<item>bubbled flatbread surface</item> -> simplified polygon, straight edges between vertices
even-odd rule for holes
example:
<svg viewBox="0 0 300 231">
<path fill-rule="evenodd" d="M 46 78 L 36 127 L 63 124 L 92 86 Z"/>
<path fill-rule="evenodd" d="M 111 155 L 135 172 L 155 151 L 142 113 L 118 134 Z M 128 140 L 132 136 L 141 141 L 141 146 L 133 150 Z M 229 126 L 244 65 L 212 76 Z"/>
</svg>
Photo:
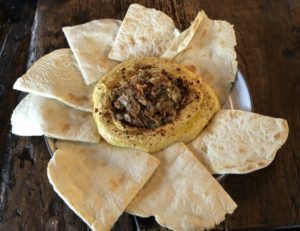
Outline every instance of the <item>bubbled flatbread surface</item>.
<svg viewBox="0 0 300 231">
<path fill-rule="evenodd" d="M 237 206 L 227 193 L 223 189 L 216 180 L 210 173 L 187 148 L 183 143 L 175 143 L 164 150 L 153 155 L 162 162 L 150 180 L 129 205 L 126 211 L 132 214 L 144 217 L 154 216 L 159 224 L 173 230 L 203 230 L 212 228 L 217 224 L 224 220 L 227 213 L 231 214 Z"/>
<path fill-rule="evenodd" d="M 117 220 L 132 199 L 147 181 L 159 164 L 159 160 L 149 154 L 136 150 L 119 148 L 109 145 L 104 142 L 96 145 L 90 145 L 81 143 L 57 142 L 56 145 L 58 148 L 49 162 L 47 172 L 49 180 L 55 190 L 74 212 L 78 215 L 94 230 L 100 231 L 105 230 L 109 230 Z"/>
<path fill-rule="evenodd" d="M 120 20 L 108 19 L 101 19 L 99 20 L 95 20 L 84 24 L 67 27 L 63 27 L 63 31 L 79 65 L 79 67 L 83 75 L 84 79 L 87 84 L 91 84 L 95 82 L 107 71 L 117 64 L 117 62 L 108 58 L 108 54 L 114 41 L 119 29 L 121 22 Z"/>
<path fill-rule="evenodd" d="M 92 115 L 93 113 L 80 111 L 67 106 L 55 100 L 32 94 L 28 94 L 17 106 L 13 112 L 11 119 L 12 129 L 12 133 L 22 136 L 39 136 L 44 135 L 60 139 L 71 140 L 95 143 L 99 142 L 100 138 L 94 121 Z"/>
<path fill-rule="evenodd" d="M 217 20 L 212 20 L 207 17 L 204 11 L 200 11 L 190 27 L 185 31 L 181 33 L 180 37 L 175 38 L 168 50 L 161 56 L 164 58 L 172 59 L 176 62 L 186 65 L 189 69 L 202 77 L 213 89 L 218 97 L 220 104 L 223 105 L 226 101 L 230 92 L 230 89 L 235 79 L 237 70 L 236 51 L 235 53 L 236 39 L 233 25 L 225 21 Z"/>
<path fill-rule="evenodd" d="M 236 110 L 219 110 L 216 114 L 207 127 L 201 133 L 197 138 L 188 145 L 203 164 L 209 169 L 211 173 L 221 174 L 226 173 L 248 173 L 268 166 L 273 160 L 277 151 L 285 142 L 288 136 L 288 125 L 286 120 L 282 119 L 265 116 L 254 113 Z"/>
<path fill-rule="evenodd" d="M 44 56 L 34 63 L 32 67 L 14 83 L 14 89 L 47 97 L 56 99 L 63 102 L 68 105 L 77 109 L 85 111 L 92 111 L 92 101 L 91 97 L 93 86 L 86 86 L 75 59 L 70 49 L 58 49 Z"/>
<path fill-rule="evenodd" d="M 124 18 L 119 31 L 109 54 L 109 58 L 120 61 L 123 61 L 130 58 L 137 58 L 147 56 L 159 56 L 167 49 L 174 37 L 178 35 L 179 33 L 174 24 L 173 20 L 168 16 L 162 12 L 154 9 L 147 8 L 138 4 L 131 4 Z"/>
</svg>

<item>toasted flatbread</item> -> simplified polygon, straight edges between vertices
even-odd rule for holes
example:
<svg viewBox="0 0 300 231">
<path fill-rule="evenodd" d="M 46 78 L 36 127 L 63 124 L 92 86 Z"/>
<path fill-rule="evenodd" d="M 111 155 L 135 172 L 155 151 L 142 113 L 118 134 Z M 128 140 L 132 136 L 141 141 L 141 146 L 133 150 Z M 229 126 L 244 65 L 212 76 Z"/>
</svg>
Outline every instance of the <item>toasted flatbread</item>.
<svg viewBox="0 0 300 231">
<path fill-rule="evenodd" d="M 224 220 L 227 213 L 231 214 L 237 206 L 227 193 L 223 189 L 216 180 L 210 173 L 187 148 L 183 143 L 175 143 L 159 153 L 154 154 L 161 162 L 160 166 L 146 185 L 137 195 L 127 208 L 126 211 L 132 214 L 144 217 L 154 216 L 158 223 L 170 229 L 177 230 L 203 230 L 212 228 L 217 224 Z"/>
<path fill-rule="evenodd" d="M 248 173 L 268 166 L 273 160 L 278 149 L 284 144 L 288 136 L 288 125 L 286 120 L 282 119 L 265 116 L 254 113 L 236 110 L 219 110 L 208 125 L 195 140 L 187 145 L 195 154 L 199 159 L 209 170 L 212 174 L 235 173 Z"/>
<path fill-rule="evenodd" d="M 152 156 L 141 151 L 130 149 L 125 149 L 112 146 L 104 142 L 96 145 L 91 145 L 79 143 L 59 142 L 56 145 L 58 149 L 54 154 L 48 165 L 47 173 L 50 182 L 58 194 L 76 214 L 80 216 L 92 229 L 96 231 L 109 230 L 117 220 L 132 199 L 148 180 L 159 164 L 159 160 Z"/>
<path fill-rule="evenodd" d="M 36 95 L 29 94 L 18 105 L 13 112 L 11 119 L 12 129 L 12 133 L 22 136 L 39 136 L 44 135 L 60 139 L 71 140 L 95 143 L 99 142 L 100 137 L 97 131 L 97 127 L 90 112 L 84 112 L 69 107 L 55 100 Z"/>
<path fill-rule="evenodd" d="M 79 67 L 83 75 L 84 79 L 87 84 L 91 84 L 97 81 L 106 71 L 110 69 L 119 63 L 115 61 L 108 58 L 108 54 L 114 41 L 118 31 L 121 24 L 121 20 L 107 19 L 103 19 L 99 20 L 95 20 L 84 24 L 62 28 L 67 40 L 69 45 L 72 50 L 79 65 Z"/>
<path fill-rule="evenodd" d="M 162 55 L 161 58 L 172 59 L 174 58 L 182 51 L 187 47 L 193 38 L 195 33 L 200 25 L 203 19 L 205 14 L 204 14 L 200 12 L 192 23 L 190 27 L 185 30 L 186 31 L 181 32 L 179 36 L 175 37 L 171 43 L 171 44 L 167 49 Z"/>
<path fill-rule="evenodd" d="M 170 59 L 174 58 L 181 50 L 185 48 L 186 45 L 184 45 L 190 41 L 187 39 L 188 35 L 191 39 L 192 37 L 192 33 L 190 33 L 191 28 L 190 27 L 184 31 L 178 35 L 178 36 L 174 38 L 167 50 L 161 55 L 161 58 Z"/>
<path fill-rule="evenodd" d="M 111 50 L 109 53 L 109 58 L 120 61 L 126 60 L 130 58 L 138 58 L 146 56 L 152 56 L 157 57 L 164 53 L 174 38 L 179 35 L 179 31 L 175 27 L 173 20 L 168 16 L 162 12 L 154 9 L 147 8 L 138 4 L 131 4 L 125 16 Z"/>
<path fill-rule="evenodd" d="M 235 79 L 237 70 L 236 51 L 235 53 L 236 40 L 235 33 L 232 25 L 225 21 L 215 20 L 211 20 L 205 15 L 204 11 L 200 11 L 191 26 L 178 37 L 173 40 L 171 45 L 167 51 L 161 56 L 164 58 L 172 59 L 177 62 L 186 65 L 192 71 L 199 75 L 213 88 L 222 106 L 228 98 L 231 86 Z"/>
<path fill-rule="evenodd" d="M 92 105 L 91 94 L 94 86 L 86 86 L 77 65 L 77 63 L 70 49 L 58 49 L 42 57 L 22 76 L 16 81 L 13 87 L 14 89 L 47 97 L 56 99 L 65 103 L 66 104 L 79 110 L 88 111 L 92 111 Z"/>
</svg>

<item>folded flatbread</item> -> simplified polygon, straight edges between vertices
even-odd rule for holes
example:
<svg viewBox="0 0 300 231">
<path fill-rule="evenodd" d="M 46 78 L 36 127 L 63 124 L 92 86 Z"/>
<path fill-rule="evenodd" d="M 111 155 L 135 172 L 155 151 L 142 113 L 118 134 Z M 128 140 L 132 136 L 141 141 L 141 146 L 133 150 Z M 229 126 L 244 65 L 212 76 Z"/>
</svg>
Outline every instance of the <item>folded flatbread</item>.
<svg viewBox="0 0 300 231">
<path fill-rule="evenodd" d="M 84 79 L 87 84 L 91 84 L 97 81 L 106 71 L 110 69 L 119 63 L 115 61 L 108 58 L 108 54 L 114 41 L 118 31 L 121 24 L 121 20 L 107 19 L 103 19 L 99 20 L 95 20 L 84 24 L 68 27 L 64 27 L 63 31 L 79 65 L 79 67 L 83 75 Z"/>
<path fill-rule="evenodd" d="M 12 133 L 22 136 L 39 136 L 44 135 L 60 139 L 71 140 L 95 143 L 99 142 L 100 137 L 97 131 L 97 128 L 92 116 L 92 113 L 80 111 L 69 107 L 55 100 L 32 94 L 28 94 L 17 106 L 13 112 L 11 119 L 12 129 Z"/>
<path fill-rule="evenodd" d="M 160 166 L 146 185 L 137 195 L 133 201 L 129 205 L 126 211 L 132 214 L 144 217 L 154 216 L 158 223 L 170 229 L 177 230 L 203 230 L 212 228 L 217 224 L 224 220 L 227 213 L 231 214 L 237 206 L 227 193 L 223 189 L 216 180 L 210 173 L 187 148 L 183 143 L 175 143 L 159 153 L 154 154 L 161 162 Z"/>
<path fill-rule="evenodd" d="M 188 144 L 188 146 L 205 166 L 214 174 L 233 173 L 248 173 L 268 166 L 273 160 L 277 151 L 285 142 L 288 136 L 288 125 L 286 120 L 282 119 L 265 116 L 254 113 L 236 110 L 219 110 L 209 124 L 194 141 Z"/>
<path fill-rule="evenodd" d="M 111 50 L 108 57 L 115 60 L 123 61 L 130 58 L 137 58 L 147 56 L 152 56 L 157 57 L 164 53 L 174 38 L 179 35 L 179 31 L 175 27 L 173 20 L 168 16 L 162 12 L 154 9 L 147 8 L 138 4 L 131 4 L 125 16 Z"/>
<path fill-rule="evenodd" d="M 236 40 L 235 33 L 232 25 L 225 21 L 215 20 L 211 20 L 205 15 L 204 11 L 200 11 L 191 26 L 172 41 L 171 45 L 165 53 L 160 57 L 171 59 L 179 63 L 186 65 L 190 70 L 203 77 L 204 81 L 211 85 L 218 97 L 222 106 L 225 103 L 229 95 L 231 86 L 235 79 L 237 70 L 236 51 L 235 53 Z"/>
<path fill-rule="evenodd" d="M 70 49 L 58 49 L 42 57 L 22 76 L 16 81 L 13 87 L 14 89 L 47 97 L 56 99 L 63 102 L 68 105 L 77 109 L 85 111 L 92 111 L 92 103 L 91 94 L 94 86 L 86 86 L 77 65 L 77 63 Z"/>
<path fill-rule="evenodd" d="M 109 145 L 105 142 L 95 145 L 79 143 L 58 142 L 56 145 L 58 149 L 54 154 L 48 165 L 47 173 L 50 182 L 58 194 L 76 214 L 80 216 L 92 229 L 98 231 L 109 230 L 117 220 L 132 199 L 148 180 L 159 164 L 159 160 L 152 156 L 141 151 L 130 149 L 125 149 Z"/>
</svg>

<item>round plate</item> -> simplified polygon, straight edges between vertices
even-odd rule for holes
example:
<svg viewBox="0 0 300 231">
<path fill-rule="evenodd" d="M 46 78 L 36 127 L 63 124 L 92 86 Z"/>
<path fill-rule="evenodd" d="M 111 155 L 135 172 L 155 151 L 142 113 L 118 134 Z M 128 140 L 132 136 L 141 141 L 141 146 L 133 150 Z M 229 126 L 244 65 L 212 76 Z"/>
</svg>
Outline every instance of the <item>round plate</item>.
<svg viewBox="0 0 300 231">
<path fill-rule="evenodd" d="M 237 109 L 247 111 L 253 111 L 253 106 L 251 94 L 248 86 L 245 79 L 241 73 L 242 72 L 238 71 L 236 77 L 236 79 L 231 92 L 227 101 L 223 107 L 221 108 L 226 109 Z M 45 140 L 46 144 L 51 157 L 56 149 L 55 144 L 55 139 L 51 138 L 45 136 Z M 219 175 L 215 175 L 216 179 L 220 182 L 228 175 L 226 174 L 223 174 Z"/>
<path fill-rule="evenodd" d="M 249 88 L 245 79 L 241 73 L 240 71 L 237 71 L 236 79 L 231 92 L 227 101 L 223 107 L 221 108 L 226 109 L 237 109 L 247 111 L 253 111 L 253 107 L 252 98 Z M 140 225 L 146 221 L 147 225 L 149 222 L 149 224 L 153 223 L 153 217 L 140 219 L 133 215 L 133 219 L 136 226 L 136 231 L 140 231 Z M 46 144 L 51 157 L 56 149 L 55 144 L 55 139 L 44 136 Z M 228 174 L 223 174 L 219 175 L 215 175 L 215 178 L 220 182 L 224 180 Z"/>
<path fill-rule="evenodd" d="M 238 69 L 235 82 L 228 100 L 222 108 L 225 109 L 234 109 L 247 111 L 252 112 L 253 110 L 253 106 L 252 97 L 247 83 L 241 72 Z"/>
</svg>

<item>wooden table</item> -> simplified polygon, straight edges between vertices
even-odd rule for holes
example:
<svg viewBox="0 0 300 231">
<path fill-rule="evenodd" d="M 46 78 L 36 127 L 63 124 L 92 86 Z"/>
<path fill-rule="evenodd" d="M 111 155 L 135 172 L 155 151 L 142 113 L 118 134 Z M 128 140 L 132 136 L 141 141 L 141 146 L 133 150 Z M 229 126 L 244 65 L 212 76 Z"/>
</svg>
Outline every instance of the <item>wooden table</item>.
<svg viewBox="0 0 300 231">
<path fill-rule="evenodd" d="M 155 1 L 135 1 L 149 7 L 154 7 L 163 11 L 174 19 L 178 28 L 182 30 L 188 27 L 200 9 L 204 9 L 211 18 L 227 20 L 235 25 L 239 68 L 247 78 L 253 97 L 255 112 L 276 117 L 287 118 L 290 128 L 290 134 L 287 142 L 278 153 L 274 162 L 265 169 L 247 175 L 231 175 L 222 184 L 239 206 L 233 215 L 229 216 L 219 228 L 221 230 L 266 229 L 273 227 L 300 227 L 300 83 L 300 0 L 270 0 L 244 1 L 240 0 L 164 1 Z M 0 191 L 0 230 L 87 230 L 87 226 L 72 212 L 54 192 L 47 179 L 46 167 L 50 157 L 42 137 L 19 137 L 11 134 L 10 117 L 13 109 L 23 95 L 11 89 L 14 82 L 38 58 L 55 49 L 68 46 L 61 29 L 64 26 L 74 25 L 101 18 L 113 18 L 122 19 L 131 1 L 77 0 L 59 1 L 55 0 L 47 1 L 0 0 L 0 135 L 0 164 L 1 168 Z M 123 214 L 113 230 L 135 230 L 134 222 L 127 214 Z M 141 230 L 159 230 L 158 225 L 148 229 L 144 221 Z"/>
</svg>

